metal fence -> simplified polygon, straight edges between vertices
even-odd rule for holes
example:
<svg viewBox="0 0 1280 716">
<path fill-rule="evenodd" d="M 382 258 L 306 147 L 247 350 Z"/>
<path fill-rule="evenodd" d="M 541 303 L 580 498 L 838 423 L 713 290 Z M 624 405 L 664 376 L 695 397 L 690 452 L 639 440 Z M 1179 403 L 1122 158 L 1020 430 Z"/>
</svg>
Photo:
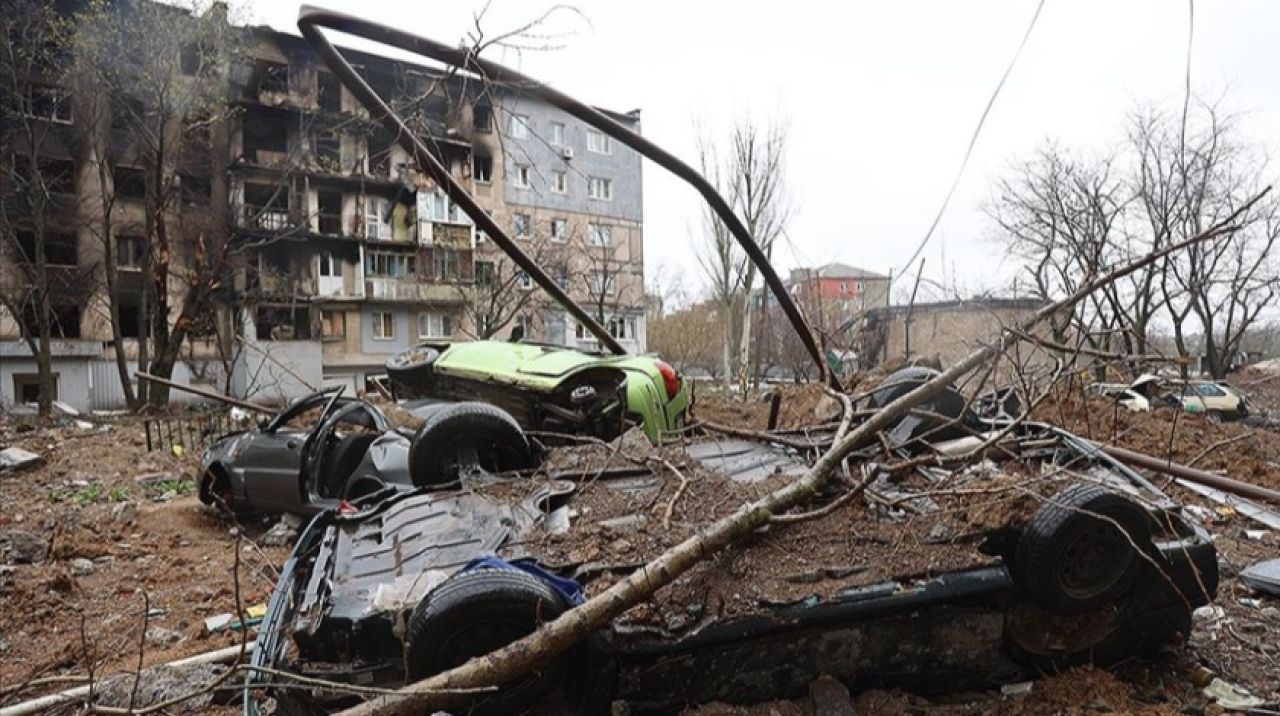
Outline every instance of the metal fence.
<svg viewBox="0 0 1280 716">
<path fill-rule="evenodd" d="M 235 424 L 228 411 L 219 411 L 173 417 L 148 418 L 143 421 L 147 451 L 164 450 L 173 452 L 175 447 L 180 447 L 182 451 L 193 454 L 203 450 L 219 436 L 235 429 Z"/>
</svg>

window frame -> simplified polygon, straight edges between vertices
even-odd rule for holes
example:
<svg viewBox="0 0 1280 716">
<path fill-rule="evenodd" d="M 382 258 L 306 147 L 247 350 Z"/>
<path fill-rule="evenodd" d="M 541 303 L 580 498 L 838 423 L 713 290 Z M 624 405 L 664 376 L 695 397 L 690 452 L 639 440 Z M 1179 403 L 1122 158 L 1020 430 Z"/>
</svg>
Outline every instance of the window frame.
<svg viewBox="0 0 1280 716">
<path fill-rule="evenodd" d="M 592 129 L 587 129 L 587 151 L 604 155 L 612 155 L 612 137 L 600 131 Z"/>
<path fill-rule="evenodd" d="M 607 248 L 613 245 L 612 236 L 612 227 L 611 225 L 592 222 L 588 224 L 588 240 L 590 244 L 595 247 Z"/>
<path fill-rule="evenodd" d="M 446 338 L 450 338 L 454 335 L 453 328 L 453 316 L 445 313 L 429 311 L 417 313 L 418 323 L 418 340 L 432 340 Z M 424 331 L 424 319 L 426 319 L 426 330 Z"/>
<path fill-rule="evenodd" d="M 561 147 L 566 146 L 565 142 L 566 132 L 566 125 L 562 122 L 553 122 L 549 123 L 551 128 L 549 144 Z"/>
<path fill-rule="evenodd" d="M 532 128 L 528 115 L 514 112 L 509 115 L 508 130 L 508 136 L 513 139 L 518 139 L 523 140 L 529 138 Z"/>
<path fill-rule="evenodd" d="M 552 170 L 552 176 L 551 189 L 552 193 L 564 195 L 568 193 L 568 177 L 567 172 L 559 170 Z"/>
<path fill-rule="evenodd" d="M 395 331 L 395 316 L 393 311 L 372 311 L 371 314 L 373 321 L 370 334 L 373 340 L 380 341 L 392 341 L 396 340 Z M 390 326 L 390 334 L 386 333 L 388 322 Z M 383 336 L 378 334 L 383 332 Z"/>
<path fill-rule="evenodd" d="M 613 197 L 613 180 L 610 178 L 595 176 L 588 176 L 588 182 L 587 195 L 589 199 L 593 199 L 603 201 L 612 201 Z"/>
</svg>

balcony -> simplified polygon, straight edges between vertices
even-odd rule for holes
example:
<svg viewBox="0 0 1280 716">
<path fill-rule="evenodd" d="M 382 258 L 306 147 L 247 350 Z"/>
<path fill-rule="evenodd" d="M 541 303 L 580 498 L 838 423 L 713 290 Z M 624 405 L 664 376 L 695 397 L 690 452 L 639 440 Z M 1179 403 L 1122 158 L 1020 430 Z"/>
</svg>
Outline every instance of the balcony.
<svg viewBox="0 0 1280 716">
<path fill-rule="evenodd" d="M 458 284 L 450 283 L 433 283 L 401 278 L 373 277 L 366 279 L 366 297 L 370 300 L 443 303 L 462 303 L 464 298 Z"/>
<path fill-rule="evenodd" d="M 246 204 L 243 208 L 240 226 L 243 228 L 268 231 L 282 231 L 293 227 L 288 207 L 276 205 L 258 206 Z"/>
</svg>

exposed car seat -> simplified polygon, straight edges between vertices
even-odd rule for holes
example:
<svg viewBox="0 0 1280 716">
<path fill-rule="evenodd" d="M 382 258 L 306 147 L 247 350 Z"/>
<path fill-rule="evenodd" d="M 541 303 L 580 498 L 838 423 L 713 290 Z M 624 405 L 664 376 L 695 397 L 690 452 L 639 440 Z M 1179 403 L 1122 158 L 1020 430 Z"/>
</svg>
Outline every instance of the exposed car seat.
<svg viewBox="0 0 1280 716">
<path fill-rule="evenodd" d="M 327 456 L 327 464 L 324 469 L 324 478 L 321 483 L 322 495 L 326 497 L 337 497 L 342 495 L 345 483 L 355 470 L 377 436 L 371 432 L 359 432 L 342 437 Z"/>
</svg>

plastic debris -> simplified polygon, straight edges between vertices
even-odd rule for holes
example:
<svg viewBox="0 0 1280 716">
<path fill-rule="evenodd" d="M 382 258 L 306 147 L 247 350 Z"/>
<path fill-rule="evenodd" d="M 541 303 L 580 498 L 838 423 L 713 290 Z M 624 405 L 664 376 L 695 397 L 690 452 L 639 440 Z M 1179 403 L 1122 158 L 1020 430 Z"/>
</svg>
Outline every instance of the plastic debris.
<svg viewBox="0 0 1280 716">
<path fill-rule="evenodd" d="M 42 456 L 36 453 L 21 448 L 13 447 L 0 450 L 0 473 L 12 470 L 18 470 L 38 464 L 43 460 Z"/>
<path fill-rule="evenodd" d="M 1254 564 L 1240 572 L 1241 581 L 1251 589 L 1276 596 L 1280 596 L 1280 559 L 1273 559 Z"/>
<path fill-rule="evenodd" d="M 1225 709 L 1242 711 L 1264 705 L 1264 700 L 1256 697 L 1243 688 L 1225 681 L 1220 678 L 1213 678 L 1202 691 L 1205 696 L 1213 700 L 1215 704 Z"/>
</svg>

